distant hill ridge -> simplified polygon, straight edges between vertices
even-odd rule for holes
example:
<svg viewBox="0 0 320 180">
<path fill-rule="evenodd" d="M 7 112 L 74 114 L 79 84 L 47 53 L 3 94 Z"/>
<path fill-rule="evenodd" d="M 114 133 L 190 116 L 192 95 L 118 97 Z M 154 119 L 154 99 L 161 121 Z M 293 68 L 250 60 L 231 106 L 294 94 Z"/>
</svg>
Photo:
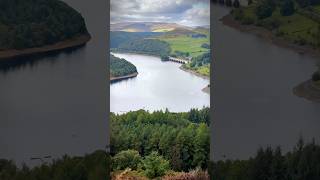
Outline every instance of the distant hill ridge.
<svg viewBox="0 0 320 180">
<path fill-rule="evenodd" d="M 121 22 L 123 23 L 119 23 L 111 24 L 111 31 L 117 31 L 136 32 L 162 32 L 181 31 L 186 31 L 184 32 L 192 31 L 194 28 L 182 25 L 176 23 L 156 22 Z M 206 27 L 201 27 L 204 28 Z"/>
</svg>

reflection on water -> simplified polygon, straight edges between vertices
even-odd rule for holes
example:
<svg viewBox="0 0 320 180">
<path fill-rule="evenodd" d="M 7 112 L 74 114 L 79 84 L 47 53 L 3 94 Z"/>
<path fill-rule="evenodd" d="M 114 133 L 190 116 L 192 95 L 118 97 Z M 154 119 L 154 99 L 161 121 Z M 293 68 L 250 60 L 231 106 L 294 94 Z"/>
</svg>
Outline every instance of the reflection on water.
<svg viewBox="0 0 320 180">
<path fill-rule="evenodd" d="M 276 146 L 280 145 L 284 151 L 292 149 L 297 142 L 300 135 L 309 141 L 313 137 L 320 141 L 320 104 L 311 102 L 293 95 L 292 89 L 298 84 L 310 78 L 312 73 L 318 68 L 315 65 L 318 60 L 309 56 L 299 54 L 289 49 L 279 47 L 261 38 L 251 34 L 242 32 L 224 25 L 218 20 L 228 13 L 228 9 L 220 6 L 214 6 L 212 10 L 214 17 L 213 31 L 216 35 L 214 40 L 215 72 L 214 81 L 216 85 L 213 89 L 214 102 L 215 108 L 213 133 L 212 145 L 215 159 L 234 158 L 245 159 L 253 155 L 260 146 Z"/>
<path fill-rule="evenodd" d="M 20 164 L 23 162 L 30 166 L 42 163 L 38 158 L 49 157 L 44 159 L 47 161 L 60 157 L 65 154 L 72 156 L 79 156 L 100 149 L 104 149 L 108 143 L 108 125 L 106 101 L 107 98 L 106 63 L 107 56 L 106 51 L 107 47 L 106 30 L 101 25 L 106 23 L 106 1 L 95 0 L 94 2 L 90 1 L 64 0 L 72 7 L 81 12 L 85 19 L 90 34 L 92 38 L 85 46 L 57 53 L 51 53 L 34 57 L 23 58 L 23 63 L 2 64 L 0 70 L 0 158 L 11 159 Z"/>
<path fill-rule="evenodd" d="M 44 61 L 49 61 L 53 64 L 58 60 L 62 53 L 63 54 L 67 57 L 72 54 L 79 50 L 83 49 L 85 45 L 81 46 L 73 47 L 62 50 L 55 51 L 38 54 L 30 55 L 21 57 L 13 58 L 6 60 L 4 60 L 0 61 L 0 73 L 4 73 L 5 74 L 11 71 L 17 70 L 21 70 L 27 67 L 33 68 L 37 66 L 38 66 L 38 64 Z"/>
</svg>

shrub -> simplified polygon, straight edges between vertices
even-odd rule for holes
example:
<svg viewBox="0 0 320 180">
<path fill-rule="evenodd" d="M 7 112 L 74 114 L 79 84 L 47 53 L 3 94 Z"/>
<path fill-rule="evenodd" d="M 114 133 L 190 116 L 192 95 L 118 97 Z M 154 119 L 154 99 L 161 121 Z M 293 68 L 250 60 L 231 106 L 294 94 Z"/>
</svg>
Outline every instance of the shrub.
<svg viewBox="0 0 320 180">
<path fill-rule="evenodd" d="M 259 3 L 256 8 L 255 12 L 258 18 L 260 19 L 264 19 L 271 16 L 273 12 L 275 9 L 275 5 L 273 1 L 271 0 L 261 0 L 263 1 L 259 1 Z"/>
<path fill-rule="evenodd" d="M 115 170 L 123 170 L 127 168 L 132 168 L 130 169 L 136 170 L 138 166 L 142 159 L 138 151 L 134 150 L 125 150 L 127 151 L 122 151 L 115 155 L 112 159 L 112 169 Z"/>
<path fill-rule="evenodd" d="M 255 22 L 253 18 L 251 17 L 244 17 L 241 21 L 242 24 L 247 25 L 253 24 Z"/>
<path fill-rule="evenodd" d="M 145 175 L 149 178 L 153 178 L 160 177 L 166 174 L 167 171 L 171 169 L 170 168 L 169 161 L 165 159 L 161 156 L 157 153 L 159 152 L 152 151 L 150 155 L 146 156 L 142 161 L 141 166 L 142 170 L 144 170 Z"/>
<path fill-rule="evenodd" d="M 294 2 L 291 0 L 285 0 L 282 4 L 280 8 L 280 12 L 282 16 L 289 16 L 293 14 L 295 10 L 294 6 Z"/>
<path fill-rule="evenodd" d="M 163 180 L 209 180 L 210 178 L 208 172 L 200 170 L 201 169 L 197 169 L 186 173 L 185 172 L 179 173 L 175 175 L 168 175 L 163 178 Z"/>
<path fill-rule="evenodd" d="M 256 25 L 261 26 L 267 29 L 272 30 L 277 29 L 280 25 L 280 21 L 278 19 L 274 18 L 275 19 L 268 19 L 260 20 L 256 23 L 259 23 Z"/>
</svg>

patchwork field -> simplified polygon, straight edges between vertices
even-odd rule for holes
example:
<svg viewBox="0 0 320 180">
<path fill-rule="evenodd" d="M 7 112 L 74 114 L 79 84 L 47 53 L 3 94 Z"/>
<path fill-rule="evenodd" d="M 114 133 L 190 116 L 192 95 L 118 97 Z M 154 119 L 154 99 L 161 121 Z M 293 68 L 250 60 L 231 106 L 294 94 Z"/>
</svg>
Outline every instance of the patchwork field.
<svg viewBox="0 0 320 180">
<path fill-rule="evenodd" d="M 204 48 L 201 47 L 201 45 L 205 43 L 209 44 L 209 36 L 208 36 L 205 38 L 192 38 L 191 36 L 185 35 L 178 35 L 174 36 L 163 36 L 158 38 L 169 43 L 171 48 L 171 52 L 174 53 L 175 51 L 188 52 L 190 52 L 189 53 L 191 57 L 195 57 L 200 55 L 206 52 L 208 52 L 208 49 Z"/>
</svg>

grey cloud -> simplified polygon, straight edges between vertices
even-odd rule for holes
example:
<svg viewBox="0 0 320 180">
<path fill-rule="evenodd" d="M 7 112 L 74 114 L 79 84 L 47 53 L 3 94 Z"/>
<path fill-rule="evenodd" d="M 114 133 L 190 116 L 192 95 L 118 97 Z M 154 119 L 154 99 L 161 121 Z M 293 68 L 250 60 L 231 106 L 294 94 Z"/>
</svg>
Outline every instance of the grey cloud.
<svg viewBox="0 0 320 180">
<path fill-rule="evenodd" d="M 194 9 L 194 4 L 205 3 L 209 5 L 209 0 L 111 0 L 111 22 L 132 21 L 157 21 L 180 22 L 188 22 L 192 21 L 192 16 L 190 10 Z M 196 20 L 198 17 L 201 21 L 201 12 L 193 12 Z"/>
</svg>

